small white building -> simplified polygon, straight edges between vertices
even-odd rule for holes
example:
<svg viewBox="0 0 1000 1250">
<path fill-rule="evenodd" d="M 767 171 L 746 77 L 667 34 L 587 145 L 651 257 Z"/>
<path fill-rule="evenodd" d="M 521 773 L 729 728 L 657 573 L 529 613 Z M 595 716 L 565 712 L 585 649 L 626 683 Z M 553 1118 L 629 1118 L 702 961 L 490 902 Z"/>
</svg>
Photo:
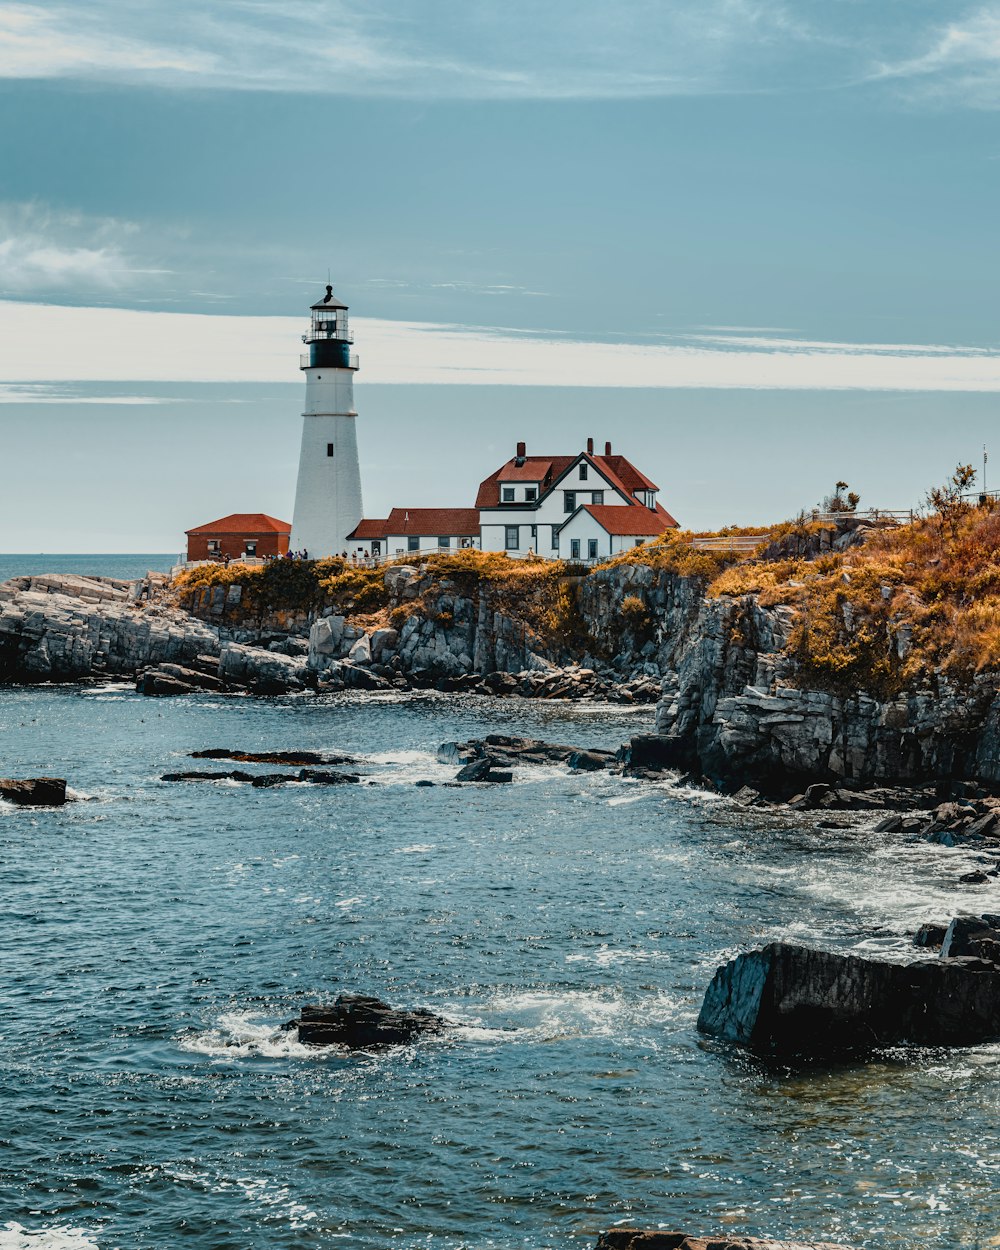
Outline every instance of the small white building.
<svg viewBox="0 0 1000 1250">
<path fill-rule="evenodd" d="M 480 544 L 479 512 L 474 508 L 394 508 L 387 519 L 366 519 L 361 521 L 348 537 L 348 551 L 360 555 L 393 559 L 428 551 L 452 551 L 467 548 L 478 548 Z"/>
<path fill-rule="evenodd" d="M 586 504 L 581 506 L 564 522 L 559 531 L 559 551 L 562 559 L 572 561 L 593 561 L 607 558 L 660 537 L 669 528 L 658 514 L 646 508 Z"/>
</svg>

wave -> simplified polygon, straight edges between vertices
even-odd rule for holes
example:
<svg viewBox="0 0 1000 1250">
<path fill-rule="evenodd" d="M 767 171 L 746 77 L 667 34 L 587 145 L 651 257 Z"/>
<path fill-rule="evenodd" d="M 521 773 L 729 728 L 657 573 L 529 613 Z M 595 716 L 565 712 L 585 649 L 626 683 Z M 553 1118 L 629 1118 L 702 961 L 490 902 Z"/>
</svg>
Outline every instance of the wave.
<svg viewBox="0 0 1000 1250">
<path fill-rule="evenodd" d="M 35 1229 L 29 1229 L 16 1222 L 9 1222 L 0 1227 L 0 1250 L 99 1250 L 98 1244 L 88 1230 L 66 1226 L 52 1226 Z"/>
<path fill-rule="evenodd" d="M 177 1039 L 179 1047 L 186 1052 L 234 1061 L 247 1058 L 294 1059 L 316 1059 L 324 1054 L 323 1050 L 299 1043 L 296 1030 L 284 1030 L 273 1023 L 262 1020 L 260 1012 L 231 1012 L 221 1015 L 216 1026 L 201 1032 L 181 1034 Z"/>
</svg>

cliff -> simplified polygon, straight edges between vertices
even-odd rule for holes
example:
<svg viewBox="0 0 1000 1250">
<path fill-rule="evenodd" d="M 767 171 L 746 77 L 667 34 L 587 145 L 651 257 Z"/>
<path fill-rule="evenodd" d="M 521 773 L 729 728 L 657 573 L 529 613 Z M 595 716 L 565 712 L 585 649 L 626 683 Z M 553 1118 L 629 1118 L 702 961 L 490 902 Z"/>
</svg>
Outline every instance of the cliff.
<svg viewBox="0 0 1000 1250">
<path fill-rule="evenodd" d="M 992 785 L 1000 780 L 1000 513 L 989 506 L 899 527 L 869 527 L 849 516 L 831 523 L 780 527 L 770 544 L 746 556 L 696 550 L 678 536 L 655 551 L 638 550 L 590 572 L 551 562 L 520 562 L 471 551 L 433 557 L 419 564 L 360 570 L 341 561 L 279 562 L 255 571 L 217 566 L 194 570 L 172 586 L 74 578 L 21 578 L 0 587 L 0 681 L 72 680 L 97 676 L 139 677 L 147 693 L 234 686 L 267 692 L 313 686 L 321 690 L 438 688 L 549 697 L 591 697 L 654 701 L 659 761 L 701 773 L 720 785 L 790 792 L 816 780 L 862 784 L 955 779 Z"/>
</svg>

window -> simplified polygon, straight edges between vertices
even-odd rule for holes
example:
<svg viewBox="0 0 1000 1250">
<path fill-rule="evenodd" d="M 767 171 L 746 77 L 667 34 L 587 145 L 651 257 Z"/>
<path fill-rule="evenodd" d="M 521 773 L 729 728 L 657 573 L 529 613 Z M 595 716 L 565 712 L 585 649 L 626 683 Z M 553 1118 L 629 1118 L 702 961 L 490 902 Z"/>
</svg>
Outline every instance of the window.
<svg viewBox="0 0 1000 1250">
<path fill-rule="evenodd" d="M 572 491 L 564 491 L 564 512 L 571 515 L 576 509 L 576 492 Z"/>
<path fill-rule="evenodd" d="M 604 501 L 604 491 L 602 490 L 592 491 L 592 504 L 599 505 L 603 505 Z"/>
<path fill-rule="evenodd" d="M 552 526 L 552 532 L 551 545 L 553 550 L 558 551 L 559 549 L 559 532 L 557 526 Z"/>
<path fill-rule="evenodd" d="M 581 543 L 579 539 L 571 539 L 570 548 L 571 559 L 578 560 L 580 557 Z"/>
<path fill-rule="evenodd" d="M 420 550 L 420 540 L 419 536 L 409 536 L 407 539 L 407 550 L 411 552 L 415 552 Z"/>
<path fill-rule="evenodd" d="M 208 539 L 208 550 L 209 554 L 219 554 L 221 549 L 220 546 L 220 540 Z"/>
<path fill-rule="evenodd" d="M 637 547 L 642 546 L 645 540 L 642 538 L 636 538 L 634 541 L 634 546 Z"/>
<path fill-rule="evenodd" d="M 334 443 L 327 443 L 327 457 L 333 457 L 334 453 Z"/>
<path fill-rule="evenodd" d="M 532 524 L 530 528 L 531 538 L 533 542 L 537 541 L 537 525 Z"/>
<path fill-rule="evenodd" d="M 537 487 L 527 487 L 525 490 L 525 502 L 533 502 L 537 500 Z"/>
<path fill-rule="evenodd" d="M 588 479 L 588 464 L 585 462 L 581 462 L 579 466 L 579 478 L 582 482 Z"/>
<path fill-rule="evenodd" d="M 514 502 L 515 496 L 515 489 L 512 487 L 502 487 L 502 502 L 508 503 L 509 502 Z"/>
<path fill-rule="evenodd" d="M 598 555 L 598 540 L 594 539 L 588 539 L 588 559 L 596 559 Z"/>
<path fill-rule="evenodd" d="M 507 550 L 515 550 L 519 548 L 519 526 L 505 526 L 505 546 Z"/>
<path fill-rule="evenodd" d="M 245 540 L 245 554 L 252 557 L 257 555 L 257 542 L 252 540 Z"/>
<path fill-rule="evenodd" d="M 381 552 L 381 540 L 372 540 L 371 547 L 371 552 L 372 556 L 380 556 Z"/>
<path fill-rule="evenodd" d="M 437 542 L 439 548 L 449 548 L 451 545 L 451 540 L 450 536 L 439 536 Z"/>
</svg>

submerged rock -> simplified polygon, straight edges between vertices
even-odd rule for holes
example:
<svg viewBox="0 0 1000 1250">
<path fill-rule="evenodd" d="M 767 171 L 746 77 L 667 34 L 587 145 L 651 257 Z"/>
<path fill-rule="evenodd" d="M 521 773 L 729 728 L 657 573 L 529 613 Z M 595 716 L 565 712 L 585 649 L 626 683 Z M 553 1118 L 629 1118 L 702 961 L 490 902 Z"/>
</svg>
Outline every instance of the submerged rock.
<svg viewBox="0 0 1000 1250">
<path fill-rule="evenodd" d="M 0 798 L 17 805 L 28 806 L 60 806 L 65 804 L 67 800 L 65 779 L 45 777 L 29 779 L 0 779 Z"/>
<path fill-rule="evenodd" d="M 303 1006 L 299 1019 L 290 1022 L 285 1028 L 297 1028 L 300 1042 L 312 1045 L 342 1045 L 356 1050 L 408 1044 L 422 1035 L 440 1033 L 446 1025 L 443 1019 L 424 1009 L 406 1010 L 396 1009 L 376 997 L 349 994 L 339 996 L 331 1006 Z"/>
<path fill-rule="evenodd" d="M 726 1234 L 715 1237 L 700 1237 L 678 1232 L 648 1231 L 624 1227 L 611 1230 L 599 1235 L 596 1250 L 849 1250 L 848 1247 L 828 1242 L 774 1240 L 767 1238 L 748 1237 Z"/>
<path fill-rule="evenodd" d="M 708 988 L 698 1020 L 698 1030 L 766 1054 L 821 1056 L 903 1043 L 934 1046 L 968 1046 L 1000 1038 L 1000 968 L 982 958 L 937 958 L 905 965 L 822 951 L 785 943 L 773 943 L 760 950 L 742 954 L 719 969 Z"/>
<path fill-rule="evenodd" d="M 489 734 L 483 739 L 444 743 L 438 748 L 437 759 L 444 763 L 459 763 L 470 766 L 488 759 L 493 765 L 538 764 L 564 763 L 574 768 L 591 771 L 610 767 L 615 761 L 615 753 L 611 750 L 548 743 L 541 740 L 499 734 Z M 476 779 L 470 776 L 459 780 Z"/>
<path fill-rule="evenodd" d="M 210 748 L 203 750 L 191 752 L 190 756 L 194 759 L 225 759 L 237 762 L 279 764 L 290 766 L 306 767 L 316 765 L 336 765 L 356 762 L 352 756 L 303 750 L 289 751 L 255 752 L 235 750 L 224 748 Z"/>
</svg>

